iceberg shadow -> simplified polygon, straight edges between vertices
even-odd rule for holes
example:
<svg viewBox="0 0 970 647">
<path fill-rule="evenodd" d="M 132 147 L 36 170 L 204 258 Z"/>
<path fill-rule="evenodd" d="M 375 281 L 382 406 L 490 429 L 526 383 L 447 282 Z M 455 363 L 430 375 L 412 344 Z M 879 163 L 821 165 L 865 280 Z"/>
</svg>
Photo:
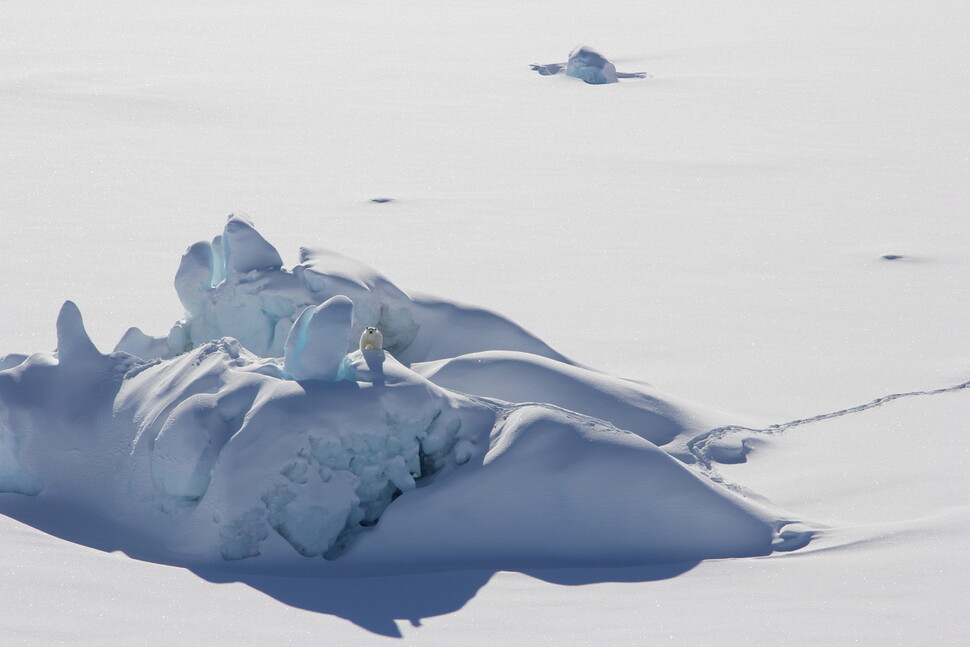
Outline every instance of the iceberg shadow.
<svg viewBox="0 0 970 647">
<path fill-rule="evenodd" d="M 329 578 L 239 574 L 204 568 L 192 570 L 196 575 L 212 584 L 242 583 L 293 608 L 342 618 L 372 633 L 389 637 L 404 638 L 397 621 L 406 621 L 413 627 L 421 627 L 424 619 L 453 613 L 462 609 L 501 569 L 452 570 L 398 575 Z M 614 582 L 626 583 L 660 581 L 674 578 L 694 568 L 699 561 L 627 567 L 613 567 L 537 569 L 508 569 L 555 585 L 576 586 Z"/>
<path fill-rule="evenodd" d="M 390 637 L 403 637 L 396 621 L 406 621 L 418 628 L 423 619 L 453 613 L 464 607 L 491 578 L 495 571 L 476 570 L 390 576 L 345 578 L 294 577 L 261 575 L 243 575 L 205 569 L 192 570 L 197 576 L 211 583 L 242 583 L 290 607 L 342 618 L 372 633 Z"/>
<path fill-rule="evenodd" d="M 389 637 L 403 637 L 397 621 L 420 627 L 424 619 L 451 614 L 461 610 L 500 571 L 517 572 L 555 585 L 576 586 L 614 582 L 650 582 L 674 578 L 694 568 L 700 561 L 634 566 L 539 568 L 496 564 L 489 568 L 375 575 L 371 568 L 362 576 L 323 577 L 309 572 L 306 576 L 254 574 L 229 571 L 213 566 L 187 566 L 174 555 L 160 548 L 148 537 L 71 505 L 44 502 L 42 506 L 22 495 L 1 494 L 0 513 L 57 538 L 107 553 L 119 551 L 136 560 L 185 568 L 203 580 L 215 584 L 242 583 L 292 608 L 342 618 L 371 633 Z"/>
</svg>

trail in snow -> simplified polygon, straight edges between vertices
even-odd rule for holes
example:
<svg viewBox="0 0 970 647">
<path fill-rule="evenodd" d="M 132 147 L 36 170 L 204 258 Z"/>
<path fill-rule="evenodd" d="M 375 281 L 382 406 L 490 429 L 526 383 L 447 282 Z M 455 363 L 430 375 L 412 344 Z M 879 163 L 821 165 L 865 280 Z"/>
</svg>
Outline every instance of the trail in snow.
<svg viewBox="0 0 970 647">
<path fill-rule="evenodd" d="M 315 557 L 314 573 L 324 575 L 482 567 L 495 569 L 668 563 L 769 554 L 793 543 L 779 529 L 777 514 L 754 509 L 732 492 L 713 487 L 661 447 L 676 438 L 690 438 L 710 427 L 702 410 L 637 384 L 577 366 L 513 322 L 489 311 L 429 297 L 413 298 L 374 269 L 335 252 L 303 247 L 298 265 L 284 269 L 279 252 L 243 217 L 233 214 L 217 237 L 192 244 L 183 256 L 173 283 L 186 313 L 164 336 L 152 337 L 132 327 L 112 353 L 102 354 L 90 339 L 76 304 L 66 301 L 56 322 L 57 351 L 1 360 L 0 399 L 0 493 L 34 496 L 39 504 L 72 505 L 151 538 L 161 563 L 207 565 L 256 560 L 241 568 L 308 573 L 307 557 Z M 367 328 L 380 329 L 383 349 L 361 349 L 358 340 Z"/>
<path fill-rule="evenodd" d="M 929 396 L 958 391 L 970 387 L 970 380 L 956 385 L 936 389 L 890 394 L 860 405 L 803 419 L 798 419 L 762 428 L 753 428 L 737 425 L 727 425 L 712 429 L 688 441 L 686 445 L 688 450 L 705 473 L 713 480 L 732 489 L 739 489 L 728 482 L 714 469 L 714 463 L 733 464 L 745 462 L 747 454 L 753 449 L 744 439 L 738 444 L 723 444 L 719 442 L 730 434 L 739 433 L 777 435 L 795 427 L 869 410 L 899 399 L 920 396 Z"/>
</svg>

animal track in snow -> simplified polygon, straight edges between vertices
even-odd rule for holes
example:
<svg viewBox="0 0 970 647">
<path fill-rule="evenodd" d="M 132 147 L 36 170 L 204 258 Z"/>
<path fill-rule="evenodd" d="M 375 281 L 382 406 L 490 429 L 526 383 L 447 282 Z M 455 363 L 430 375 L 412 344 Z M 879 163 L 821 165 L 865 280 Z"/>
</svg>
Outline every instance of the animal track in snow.
<svg viewBox="0 0 970 647">
<path fill-rule="evenodd" d="M 723 478 L 716 474 L 713 465 L 715 463 L 730 464 L 743 463 L 752 448 L 751 437 L 743 438 L 739 444 L 731 445 L 718 442 L 732 434 L 739 433 L 775 436 L 795 427 L 868 410 L 881 406 L 897 399 L 921 396 L 926 396 L 958 391 L 970 387 L 970 380 L 956 385 L 935 389 L 892 394 L 880 397 L 866 403 L 845 409 L 759 428 L 753 428 L 737 425 L 728 425 L 712 429 L 688 441 L 687 448 L 698 464 L 712 479 L 725 485 Z"/>
<path fill-rule="evenodd" d="M 890 394 L 853 407 L 761 428 L 753 428 L 737 425 L 728 425 L 712 429 L 688 441 L 686 447 L 700 469 L 710 480 L 742 496 L 755 495 L 739 484 L 729 481 L 716 470 L 715 463 L 736 464 L 746 462 L 746 456 L 759 443 L 759 437 L 775 436 L 796 427 L 873 409 L 893 401 L 909 397 L 936 395 L 970 388 L 970 380 L 953 386 L 936 389 Z M 791 552 L 805 547 L 821 532 L 825 532 L 824 528 L 803 520 L 782 519 L 775 523 L 772 547 L 775 552 Z M 741 439 L 727 439 L 734 434 L 740 435 Z"/>
</svg>

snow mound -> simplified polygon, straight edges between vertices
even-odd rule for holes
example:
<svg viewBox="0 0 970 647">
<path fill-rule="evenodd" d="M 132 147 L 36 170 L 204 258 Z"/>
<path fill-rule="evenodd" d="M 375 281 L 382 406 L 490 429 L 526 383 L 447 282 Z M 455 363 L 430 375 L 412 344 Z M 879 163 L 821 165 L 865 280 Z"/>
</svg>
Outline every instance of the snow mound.
<svg viewBox="0 0 970 647">
<path fill-rule="evenodd" d="M 412 368 L 438 385 L 452 390 L 498 398 L 513 403 L 549 403 L 609 422 L 622 429 L 629 430 L 657 445 L 665 445 L 678 436 L 690 432 L 696 433 L 708 428 L 698 416 L 700 412 L 677 404 L 674 399 L 642 384 L 526 353 L 506 351 L 484 351 L 443 360 L 414 364 Z"/>
<path fill-rule="evenodd" d="M 486 456 L 440 481 L 437 487 L 418 490 L 391 507 L 381 522 L 383 532 L 366 536 L 348 557 L 397 567 L 392 557 L 401 550 L 422 564 L 440 568 L 474 567 L 513 568 L 564 566 L 616 566 L 658 562 L 679 562 L 705 557 L 721 557 L 766 554 L 773 529 L 747 505 L 699 478 L 650 442 L 606 424 L 561 409 L 540 405 L 511 408 L 501 420 Z M 448 532 L 439 531 L 442 518 L 447 519 Z"/>
<path fill-rule="evenodd" d="M 0 487 L 2 491 L 36 495 L 73 504 L 156 536 L 162 545 L 198 558 L 239 559 L 260 554 L 262 543 L 273 534 L 302 556 L 331 554 L 365 528 L 373 525 L 393 498 L 416 487 L 415 479 L 453 468 L 475 451 L 476 442 L 486 442 L 490 410 L 478 411 L 486 426 L 462 423 L 462 398 L 443 391 L 388 357 L 382 361 L 379 384 L 366 381 L 366 362 L 359 350 L 340 369 L 350 380 L 286 380 L 278 363 L 256 357 L 230 338 L 210 342 L 171 360 L 144 363 L 122 353 L 91 356 L 85 368 L 41 353 L 0 374 Z M 85 408 L 59 415 L 66 400 Z M 454 450 L 460 443 L 465 458 L 456 458 Z M 70 379 L 79 372 L 86 380 Z"/>
<path fill-rule="evenodd" d="M 36 497 L 37 504 L 71 504 L 152 538 L 160 560 L 176 563 L 239 562 L 303 568 L 308 557 L 325 573 L 383 568 L 402 570 L 479 565 L 498 567 L 579 564 L 630 564 L 767 554 L 776 538 L 777 519 L 683 464 L 659 446 L 700 429 L 703 412 L 643 385 L 575 366 L 529 333 L 495 313 L 430 298 L 412 298 L 375 270 L 331 251 L 303 249 L 299 266 L 284 270 L 275 249 L 244 218 L 231 217 L 220 237 L 188 247 L 174 281 L 187 313 L 165 338 L 129 331 L 114 353 L 102 354 L 89 339 L 77 306 L 65 302 L 57 321 L 57 352 L 5 356 L 0 373 L 0 491 Z M 379 326 L 385 350 L 356 348 L 362 327 Z"/>
</svg>

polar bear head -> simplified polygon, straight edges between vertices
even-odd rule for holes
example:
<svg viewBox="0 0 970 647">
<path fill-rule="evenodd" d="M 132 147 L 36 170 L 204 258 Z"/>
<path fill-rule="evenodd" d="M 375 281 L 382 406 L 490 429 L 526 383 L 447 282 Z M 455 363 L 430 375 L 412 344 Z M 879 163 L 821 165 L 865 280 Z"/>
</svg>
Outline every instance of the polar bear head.
<svg viewBox="0 0 970 647">
<path fill-rule="evenodd" d="M 373 326 L 367 326 L 360 337 L 360 350 L 382 350 L 383 338 L 382 334 L 378 328 Z"/>
</svg>

